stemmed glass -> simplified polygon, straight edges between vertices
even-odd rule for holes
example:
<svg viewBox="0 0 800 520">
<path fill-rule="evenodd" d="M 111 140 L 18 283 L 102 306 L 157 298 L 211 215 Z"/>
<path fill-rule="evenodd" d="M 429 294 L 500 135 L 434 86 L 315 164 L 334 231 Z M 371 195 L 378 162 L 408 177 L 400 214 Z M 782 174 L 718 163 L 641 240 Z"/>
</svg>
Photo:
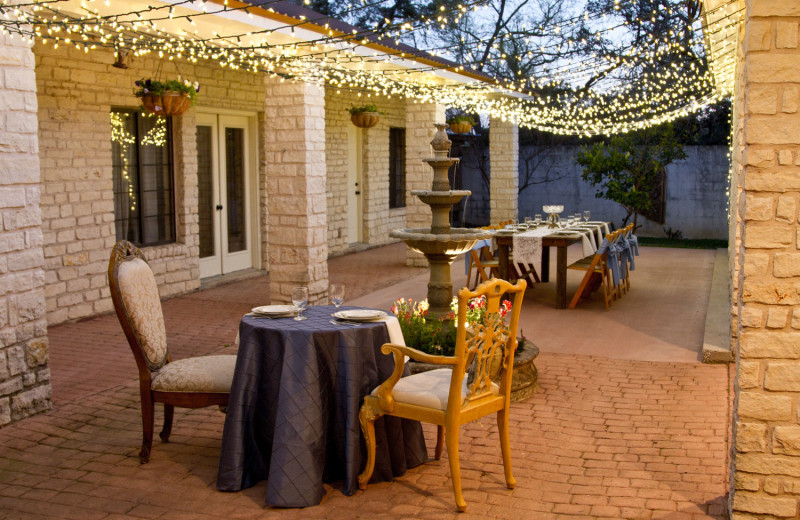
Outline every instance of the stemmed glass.
<svg viewBox="0 0 800 520">
<path fill-rule="evenodd" d="M 588 222 L 590 217 L 590 212 L 589 210 L 585 210 L 583 213 L 583 217 L 586 222 Z"/>
<path fill-rule="evenodd" d="M 345 286 L 342 284 L 331 284 L 329 291 L 330 300 L 334 305 L 337 310 L 343 303 L 345 298 Z"/>
<path fill-rule="evenodd" d="M 305 309 L 308 302 L 308 288 L 304 286 L 300 287 L 296 287 L 292 290 L 291 297 L 292 303 L 299 309 L 298 315 L 294 317 L 294 321 L 300 321 L 308 319 L 302 315 L 302 311 Z"/>
<path fill-rule="evenodd" d="M 542 221 L 542 215 L 540 214 L 535 214 L 534 217 L 534 221 L 536 225 L 539 225 Z"/>
<path fill-rule="evenodd" d="M 526 216 L 525 218 L 524 216 L 524 222 L 527 228 L 533 227 L 532 226 L 532 220 L 530 216 Z"/>
</svg>

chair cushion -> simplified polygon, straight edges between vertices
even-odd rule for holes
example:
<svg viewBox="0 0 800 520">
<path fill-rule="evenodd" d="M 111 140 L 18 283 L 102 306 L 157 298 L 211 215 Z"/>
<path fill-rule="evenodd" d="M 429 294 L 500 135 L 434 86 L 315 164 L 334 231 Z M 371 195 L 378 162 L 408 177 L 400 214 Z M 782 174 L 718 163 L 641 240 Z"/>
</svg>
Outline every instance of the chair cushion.
<svg viewBox="0 0 800 520">
<path fill-rule="evenodd" d="M 452 368 L 444 368 L 424 372 L 401 378 L 393 389 L 392 395 L 397 402 L 441 410 L 446 410 L 448 400 Z M 461 405 L 465 402 L 467 394 L 467 379 L 466 374 L 462 382 L 461 397 Z M 499 387 L 493 383 L 492 391 L 495 395 L 499 394 Z M 377 396 L 377 388 L 371 394 Z"/>
<path fill-rule="evenodd" d="M 236 355 L 219 355 L 215 356 L 205 356 L 182 359 L 166 364 L 154 376 L 150 388 L 155 391 L 174 392 L 192 392 L 229 393 L 231 386 L 236 360 Z"/>
<path fill-rule="evenodd" d="M 143 352 L 152 368 L 161 366 L 167 354 L 167 345 L 165 328 L 157 284 L 149 265 L 143 260 L 138 258 L 122 262 L 119 266 L 118 281 L 122 301 L 133 328 L 138 336 Z"/>
</svg>

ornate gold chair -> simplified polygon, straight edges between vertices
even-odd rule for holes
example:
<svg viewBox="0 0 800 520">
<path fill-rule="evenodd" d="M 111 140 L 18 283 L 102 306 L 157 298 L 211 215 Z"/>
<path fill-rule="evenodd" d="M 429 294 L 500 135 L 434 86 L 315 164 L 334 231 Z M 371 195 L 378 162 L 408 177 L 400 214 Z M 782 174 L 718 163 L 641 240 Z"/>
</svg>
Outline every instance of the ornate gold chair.
<svg viewBox="0 0 800 520">
<path fill-rule="evenodd" d="M 119 241 L 113 248 L 109 263 L 108 274 L 112 299 L 118 317 L 134 356 L 139 371 L 143 432 L 142 448 L 139 454 L 141 463 L 147 463 L 150 456 L 154 426 L 154 406 L 156 402 L 164 403 L 164 424 L 160 436 L 163 442 L 168 442 L 172 427 L 174 406 L 196 408 L 214 405 L 227 406 L 236 359 L 235 355 L 204 356 L 172 361 L 169 354 L 160 298 L 154 276 L 141 251 L 128 241 Z"/>
<path fill-rule="evenodd" d="M 523 279 L 513 285 L 504 280 L 492 279 L 480 285 L 474 292 L 466 288 L 458 291 L 458 322 L 455 354 L 451 357 L 426 354 L 412 348 L 387 343 L 382 346 L 382 353 L 394 353 L 395 367 L 392 375 L 365 398 L 359 416 L 367 447 L 367 461 L 363 473 L 358 477 L 360 489 L 365 489 L 374 469 L 375 457 L 375 439 L 374 420 L 383 415 L 389 415 L 432 423 L 438 426 L 435 458 L 439 460 L 442 450 L 442 443 L 445 437 L 456 503 L 459 512 L 467 509 L 461 488 L 459 453 L 459 429 L 461 425 L 492 413 L 496 413 L 507 488 L 514 489 L 515 481 L 512 475 L 509 436 L 509 407 L 514 354 L 517 344 L 516 334 L 526 283 Z M 468 337 L 466 325 L 466 313 L 469 300 L 483 295 L 487 296 L 487 309 L 483 322 L 473 326 Z M 416 360 L 447 367 L 401 378 L 404 366 L 404 355 Z M 507 328 L 498 311 L 503 294 L 514 295 L 509 327 Z M 492 381 L 499 377 L 500 385 Z"/>
</svg>

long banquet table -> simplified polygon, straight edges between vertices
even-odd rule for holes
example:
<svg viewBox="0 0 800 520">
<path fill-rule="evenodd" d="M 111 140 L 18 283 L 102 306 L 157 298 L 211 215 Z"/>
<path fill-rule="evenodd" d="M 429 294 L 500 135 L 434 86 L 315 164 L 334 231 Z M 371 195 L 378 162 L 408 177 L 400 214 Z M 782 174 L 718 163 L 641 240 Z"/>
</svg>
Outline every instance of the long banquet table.
<svg viewBox="0 0 800 520">
<path fill-rule="evenodd" d="M 394 366 L 393 357 L 380 353 L 380 347 L 390 339 L 384 322 L 355 324 L 331 322 L 332 306 L 312 306 L 304 311 L 307 320 L 257 318 L 245 316 L 240 323 L 240 345 L 224 427 L 217 486 L 221 491 L 239 491 L 267 478 L 266 500 L 269 505 L 284 507 L 304 507 L 318 504 L 324 495 L 323 481 L 342 481 L 342 493 L 351 496 L 357 489 L 357 475 L 362 469 L 365 456 L 358 415 L 364 397 L 391 374 Z M 385 416 L 376 422 L 377 449 L 374 481 L 390 480 L 426 460 L 427 454 L 420 422 Z"/>
<path fill-rule="evenodd" d="M 568 230 L 554 230 L 553 234 L 542 236 L 541 267 L 539 274 L 542 282 L 548 282 L 550 277 L 550 248 L 555 247 L 557 251 L 556 266 L 556 289 L 555 293 L 556 299 L 555 304 L 556 308 L 563 309 L 567 307 L 566 279 L 567 275 L 567 249 L 570 245 L 582 241 L 581 233 L 563 234 Z M 494 236 L 498 248 L 499 274 L 500 278 L 509 279 L 508 267 L 514 240 L 514 233 L 500 233 Z M 606 229 L 608 224 L 602 224 Z"/>
</svg>

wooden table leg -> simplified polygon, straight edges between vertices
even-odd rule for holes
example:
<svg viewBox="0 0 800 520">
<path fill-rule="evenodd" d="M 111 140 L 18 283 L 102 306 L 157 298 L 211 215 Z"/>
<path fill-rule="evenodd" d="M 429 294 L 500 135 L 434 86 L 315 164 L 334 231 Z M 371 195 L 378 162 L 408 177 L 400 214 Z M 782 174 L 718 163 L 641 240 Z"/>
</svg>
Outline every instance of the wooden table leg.
<svg viewBox="0 0 800 520">
<path fill-rule="evenodd" d="M 556 308 L 563 309 L 567 308 L 566 282 L 567 274 L 567 246 L 557 246 L 557 269 L 556 292 Z"/>
<path fill-rule="evenodd" d="M 499 264 L 498 269 L 499 277 L 504 280 L 509 280 L 508 266 L 509 250 L 509 245 L 498 245 L 498 260 Z"/>
<path fill-rule="evenodd" d="M 542 261 L 540 275 L 541 273 L 541 282 L 544 283 L 549 282 L 550 251 L 550 247 L 544 246 L 542 249 Z"/>
</svg>

